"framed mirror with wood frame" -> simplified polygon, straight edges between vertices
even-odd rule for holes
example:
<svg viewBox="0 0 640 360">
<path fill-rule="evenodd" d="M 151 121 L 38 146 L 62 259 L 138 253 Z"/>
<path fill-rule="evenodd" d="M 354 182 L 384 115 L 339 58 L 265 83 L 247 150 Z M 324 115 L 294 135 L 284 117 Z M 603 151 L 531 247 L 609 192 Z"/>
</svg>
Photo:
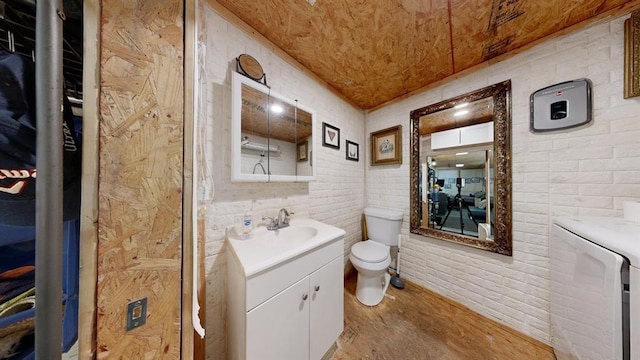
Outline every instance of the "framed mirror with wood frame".
<svg viewBox="0 0 640 360">
<path fill-rule="evenodd" d="M 640 15 L 640 11 L 636 11 L 632 13 L 630 18 L 625 20 L 624 25 L 624 99 L 628 98 L 640 96 Z"/>
<path fill-rule="evenodd" d="M 512 177 L 511 154 L 511 81 L 507 80 L 463 95 L 414 110 L 410 114 L 411 121 L 410 172 L 410 231 L 415 234 L 469 246 L 505 255 L 512 256 Z"/>
</svg>

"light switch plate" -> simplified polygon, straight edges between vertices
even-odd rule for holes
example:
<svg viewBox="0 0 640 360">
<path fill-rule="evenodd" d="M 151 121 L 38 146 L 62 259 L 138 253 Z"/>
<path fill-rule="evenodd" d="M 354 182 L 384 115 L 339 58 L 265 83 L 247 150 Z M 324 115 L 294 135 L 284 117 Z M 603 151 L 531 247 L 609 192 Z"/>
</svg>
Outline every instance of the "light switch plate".
<svg viewBox="0 0 640 360">
<path fill-rule="evenodd" d="M 127 306 L 127 332 L 141 326 L 146 323 L 147 309 L 147 297 L 130 302 Z"/>
</svg>

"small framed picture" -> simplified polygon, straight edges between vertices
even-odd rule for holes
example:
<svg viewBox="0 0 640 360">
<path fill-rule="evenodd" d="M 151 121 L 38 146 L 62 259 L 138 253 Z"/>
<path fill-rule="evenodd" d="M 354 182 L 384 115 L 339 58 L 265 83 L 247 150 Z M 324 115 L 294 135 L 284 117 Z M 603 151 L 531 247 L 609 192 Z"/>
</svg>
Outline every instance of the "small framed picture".
<svg viewBox="0 0 640 360">
<path fill-rule="evenodd" d="M 371 133 L 371 165 L 402 164 L 402 129 L 401 125 L 392 127 Z"/>
<path fill-rule="evenodd" d="M 323 122 L 323 146 L 330 147 L 337 149 L 340 149 L 340 131 L 338 128 Z"/>
<path fill-rule="evenodd" d="M 346 140 L 346 159 L 349 160 L 355 161 L 359 161 L 359 144 Z"/>
<path fill-rule="evenodd" d="M 307 161 L 308 159 L 308 141 L 303 141 L 305 142 L 298 143 L 297 146 L 297 160 L 298 162 Z"/>
</svg>

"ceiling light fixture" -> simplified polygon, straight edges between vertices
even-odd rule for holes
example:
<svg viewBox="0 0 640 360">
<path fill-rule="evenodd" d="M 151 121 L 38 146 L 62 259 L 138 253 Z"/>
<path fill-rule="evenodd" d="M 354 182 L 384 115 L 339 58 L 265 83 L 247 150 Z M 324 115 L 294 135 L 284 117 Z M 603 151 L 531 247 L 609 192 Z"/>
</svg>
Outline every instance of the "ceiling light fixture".
<svg viewBox="0 0 640 360">
<path fill-rule="evenodd" d="M 277 104 L 272 104 L 270 108 L 273 113 L 279 114 L 283 112 L 284 110 L 282 106 Z"/>
<path fill-rule="evenodd" d="M 466 152 L 461 152 L 454 154 L 457 156 L 467 155 L 470 153 Z"/>
<path fill-rule="evenodd" d="M 460 163 L 458 163 L 457 162 L 456 167 L 461 168 L 459 167 L 464 167 L 464 164 Z"/>
</svg>

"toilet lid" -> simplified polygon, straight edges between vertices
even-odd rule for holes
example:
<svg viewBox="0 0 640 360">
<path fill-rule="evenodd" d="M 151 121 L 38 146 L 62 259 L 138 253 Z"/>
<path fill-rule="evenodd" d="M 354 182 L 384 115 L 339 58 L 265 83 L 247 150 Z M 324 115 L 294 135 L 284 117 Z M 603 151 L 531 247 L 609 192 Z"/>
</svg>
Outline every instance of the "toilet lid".
<svg viewBox="0 0 640 360">
<path fill-rule="evenodd" d="M 360 242 L 352 246 L 351 253 L 357 258 L 362 261 L 373 263 L 377 263 L 386 260 L 389 255 L 389 247 L 385 245 L 375 242 L 371 240 Z"/>
</svg>

